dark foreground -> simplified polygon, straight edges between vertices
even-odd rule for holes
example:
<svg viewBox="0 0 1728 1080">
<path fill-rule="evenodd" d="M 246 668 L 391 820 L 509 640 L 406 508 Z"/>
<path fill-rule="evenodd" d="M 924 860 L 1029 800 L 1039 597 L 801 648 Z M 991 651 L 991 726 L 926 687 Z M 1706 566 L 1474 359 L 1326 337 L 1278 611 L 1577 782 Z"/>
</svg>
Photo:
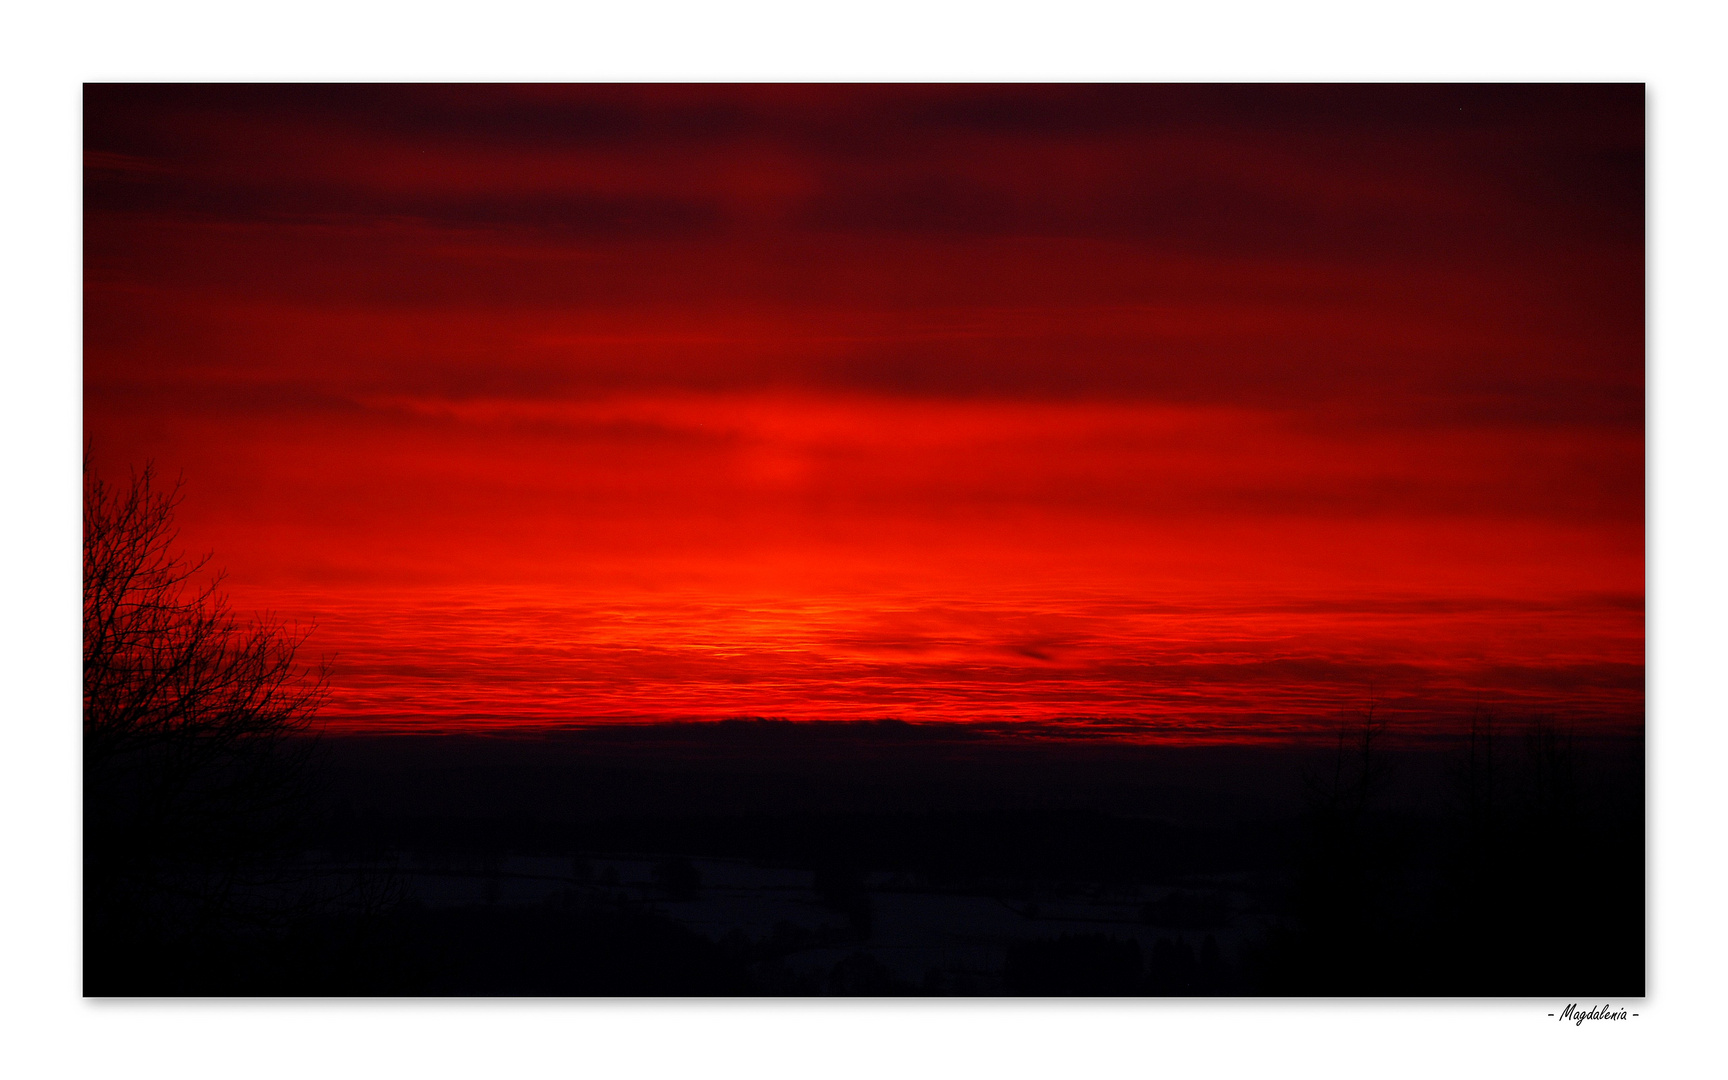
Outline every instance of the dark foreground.
<svg viewBox="0 0 1728 1080">
<path fill-rule="evenodd" d="M 735 722 L 509 738 L 446 736 L 335 737 L 322 740 L 313 787 L 287 813 L 292 826 L 250 852 L 178 840 L 119 874 L 87 870 L 85 992 L 90 995 L 1347 995 L 1637 997 L 1644 994 L 1644 828 L 1641 742 L 1577 739 L 1548 727 L 1502 725 L 1492 738 L 1399 746 L 1354 730 L 1339 744 L 1300 748 L 1156 747 L 974 736 L 897 724 L 824 726 Z"/>
</svg>

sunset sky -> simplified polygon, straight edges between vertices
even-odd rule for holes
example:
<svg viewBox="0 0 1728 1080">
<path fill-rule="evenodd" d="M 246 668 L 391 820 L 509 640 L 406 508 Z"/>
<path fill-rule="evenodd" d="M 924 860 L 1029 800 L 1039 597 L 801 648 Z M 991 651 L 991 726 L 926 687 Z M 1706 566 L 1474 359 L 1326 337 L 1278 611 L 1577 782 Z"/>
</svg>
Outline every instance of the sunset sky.
<svg viewBox="0 0 1728 1080">
<path fill-rule="evenodd" d="M 1374 700 L 1409 731 L 1455 724 L 1474 707 L 1627 730 L 1644 714 L 1644 94 L 1641 86 L 1213 87 L 1054 86 L 91 87 L 85 90 L 84 426 L 96 464 L 112 476 L 148 461 L 184 482 L 182 539 L 224 567 L 233 604 L 313 626 L 306 655 L 330 657 L 333 725 L 416 730 L 750 715 L 1039 724 L 1148 738 L 1235 739 L 1321 731 Z"/>
</svg>

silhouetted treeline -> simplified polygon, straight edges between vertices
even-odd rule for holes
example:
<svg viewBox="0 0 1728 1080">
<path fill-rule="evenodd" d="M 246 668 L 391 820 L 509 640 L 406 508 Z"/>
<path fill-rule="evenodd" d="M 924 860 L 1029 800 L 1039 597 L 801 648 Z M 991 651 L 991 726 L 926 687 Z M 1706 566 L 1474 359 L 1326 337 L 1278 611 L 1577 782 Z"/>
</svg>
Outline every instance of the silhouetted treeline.
<svg viewBox="0 0 1728 1080">
<path fill-rule="evenodd" d="M 252 964 L 262 943 L 279 944 L 306 926 L 337 911 L 364 912 L 390 902 L 389 888 L 366 874 L 325 874 L 305 861 L 306 825 L 316 813 L 314 715 L 323 695 L 322 678 L 296 663 L 301 637 L 269 620 L 243 621 L 230 612 L 204 560 L 187 558 L 176 548 L 177 489 L 160 490 L 148 467 L 119 487 L 109 486 L 85 461 L 83 563 L 83 851 L 85 992 L 96 995 L 214 992 L 208 973 L 232 967 L 238 954 Z"/>
<path fill-rule="evenodd" d="M 669 783 L 707 792 L 707 813 L 486 814 L 487 799 L 453 790 L 442 815 L 371 771 L 389 747 L 374 740 L 359 763 L 334 739 L 328 793 L 302 805 L 295 857 L 260 861 L 285 875 L 372 890 L 358 902 L 289 903 L 284 891 L 270 919 L 230 922 L 174 940 L 143 938 L 88 955 L 90 993 L 490 995 L 1002 995 L 1064 996 L 1637 994 L 1642 992 L 1642 771 L 1635 742 L 1586 744 L 1551 724 L 1494 724 L 1482 717 L 1472 738 L 1437 752 L 1386 751 L 1383 727 L 1356 724 L 1331 749 L 1252 759 L 1251 782 L 1232 770 L 1239 758 L 1166 750 L 1166 772 L 1199 789 L 1259 782 L 1281 760 L 1291 793 L 1281 812 L 1175 821 L 1131 812 L 1119 786 L 1095 804 L 1036 785 L 1036 758 L 1018 757 L 1011 788 L 981 809 L 894 811 L 911 776 L 924 783 L 922 742 L 907 773 L 894 757 L 878 761 L 882 809 L 834 811 L 802 802 L 747 754 L 656 762 Z M 991 961 L 904 963 L 883 933 L 924 897 L 983 905 L 998 913 Z M 747 932 L 686 921 L 691 912 L 759 902 L 709 879 L 726 866 L 793 867 L 804 876 L 790 915 L 761 915 Z M 484 742 L 404 739 L 404 760 L 431 763 L 438 777 L 490 774 L 456 770 Z M 730 769 L 782 798 L 781 812 L 732 812 Z M 519 784 L 573 785 L 614 766 L 586 751 L 581 769 L 523 769 Z M 500 760 L 517 761 L 544 744 L 499 745 Z M 1064 921 L 1088 911 L 1110 915 L 1083 932 Z M 1075 786 L 1086 774 L 1071 758 L 1054 773 Z M 516 805 L 559 806 L 557 786 Z M 460 882 L 419 898 L 415 882 Z M 1120 763 L 1089 755 L 1112 777 Z M 631 811 L 647 796 L 633 783 Z"/>
<path fill-rule="evenodd" d="M 171 971 L 181 957 L 241 924 L 265 917 L 254 880 L 261 865 L 288 848 L 292 818 L 282 812 L 298 796 L 307 742 L 283 738 L 301 731 L 317 693 L 295 685 L 291 643 L 268 630 L 240 626 L 224 609 L 213 581 L 202 581 L 204 561 L 188 559 L 175 548 L 175 492 L 156 490 L 149 468 L 118 489 L 107 484 L 85 461 L 83 553 L 83 653 L 84 905 L 87 992 L 114 993 L 153 966 Z"/>
<path fill-rule="evenodd" d="M 1473 993 L 1472 987 L 1492 986 L 1501 994 L 1607 993 L 1642 994 L 1645 950 L 1645 850 L 1642 787 L 1604 785 L 1589 749 L 1573 733 L 1547 720 L 1520 726 L 1499 725 L 1485 715 L 1476 717 L 1467 749 L 1459 757 L 1454 786 L 1456 801 L 1445 835 L 1435 950 L 1436 983 L 1452 992 Z"/>
<path fill-rule="evenodd" d="M 1644 824 L 1641 743 L 1612 743 L 1613 760 L 1593 760 L 1583 739 L 1545 719 L 1507 726 L 1479 713 L 1462 748 L 1450 754 L 1450 801 L 1442 812 L 1427 816 L 1388 810 L 1383 797 L 1397 782 L 1396 771 L 1377 747 L 1385 728 L 1372 717 L 1341 737 L 1331 770 L 1311 775 L 1307 803 L 1292 849 L 1288 883 L 1264 939 L 1250 958 L 1249 985 L 1271 994 L 1468 996 L 1643 995 L 1645 926 Z"/>
<path fill-rule="evenodd" d="M 1554 722 L 1499 723 L 1482 713 L 1457 745 L 1389 748 L 1386 724 L 1371 712 L 1322 754 L 1309 748 L 1139 746 L 1085 739 L 1041 739 L 891 721 L 817 726 L 755 719 L 492 739 L 470 737 L 315 739 L 312 728 L 323 680 L 296 663 L 301 638 L 280 624 L 235 619 L 199 562 L 174 550 L 175 491 L 155 491 L 148 469 L 117 490 L 86 469 L 84 534 L 84 989 L 89 995 L 482 994 L 606 995 L 813 994 L 1641 996 L 1644 987 L 1644 821 L 1641 740 L 1583 740 Z M 702 928 L 705 859 L 798 870 L 809 884 L 724 894 L 733 911 Z M 988 934 L 928 929 L 938 909 L 994 926 Z M 903 933 L 942 937 L 942 946 L 881 940 L 897 910 Z M 505 874 L 509 859 L 538 859 L 558 869 Z M 646 867 L 642 880 L 617 881 L 618 857 Z M 918 955 L 948 956 L 909 976 Z M 505 899 L 507 877 L 535 881 Z"/>
</svg>

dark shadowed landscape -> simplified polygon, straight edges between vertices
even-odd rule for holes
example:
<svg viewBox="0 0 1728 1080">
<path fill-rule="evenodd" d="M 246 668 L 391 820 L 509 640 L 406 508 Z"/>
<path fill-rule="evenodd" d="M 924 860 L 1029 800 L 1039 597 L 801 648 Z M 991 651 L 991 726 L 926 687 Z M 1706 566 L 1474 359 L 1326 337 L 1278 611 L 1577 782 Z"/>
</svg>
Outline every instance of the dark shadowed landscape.
<svg viewBox="0 0 1728 1080">
<path fill-rule="evenodd" d="M 325 739 L 319 749 L 323 784 L 294 851 L 261 888 L 331 897 L 181 940 L 132 940 L 87 954 L 90 994 L 981 995 L 1642 995 L 1644 979 L 1642 758 L 1637 742 L 1575 740 L 1551 728 L 1497 725 L 1491 767 L 1480 735 L 1473 766 L 1468 743 L 1370 747 L 1365 776 L 1359 729 L 1339 748 L 1172 747 L 977 736 L 892 722 L 825 726 L 742 720 L 521 736 L 350 736 Z"/>
<path fill-rule="evenodd" d="M 1639 996 L 1645 986 L 1645 98 L 1642 84 L 90 85 L 83 91 L 84 981 L 85 995 Z"/>
</svg>

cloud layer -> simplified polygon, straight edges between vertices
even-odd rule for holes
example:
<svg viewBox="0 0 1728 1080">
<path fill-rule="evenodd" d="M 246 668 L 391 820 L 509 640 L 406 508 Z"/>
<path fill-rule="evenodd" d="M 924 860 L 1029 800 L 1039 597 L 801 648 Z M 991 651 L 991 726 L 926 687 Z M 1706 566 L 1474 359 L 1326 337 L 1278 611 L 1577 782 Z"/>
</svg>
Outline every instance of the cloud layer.
<svg viewBox="0 0 1728 1080">
<path fill-rule="evenodd" d="M 338 654 L 334 714 L 372 723 L 540 723 L 600 716 L 767 714 L 965 719 L 1106 716 L 1150 730 L 1285 731 L 1320 722 L 1368 694 L 1404 701 L 1413 722 L 1482 700 L 1628 725 L 1643 715 L 1643 101 L 1640 87 L 89 87 L 86 93 L 86 424 L 99 462 L 116 469 L 148 459 L 187 476 L 186 538 L 219 554 L 237 601 L 319 621 L 312 648 Z"/>
</svg>

